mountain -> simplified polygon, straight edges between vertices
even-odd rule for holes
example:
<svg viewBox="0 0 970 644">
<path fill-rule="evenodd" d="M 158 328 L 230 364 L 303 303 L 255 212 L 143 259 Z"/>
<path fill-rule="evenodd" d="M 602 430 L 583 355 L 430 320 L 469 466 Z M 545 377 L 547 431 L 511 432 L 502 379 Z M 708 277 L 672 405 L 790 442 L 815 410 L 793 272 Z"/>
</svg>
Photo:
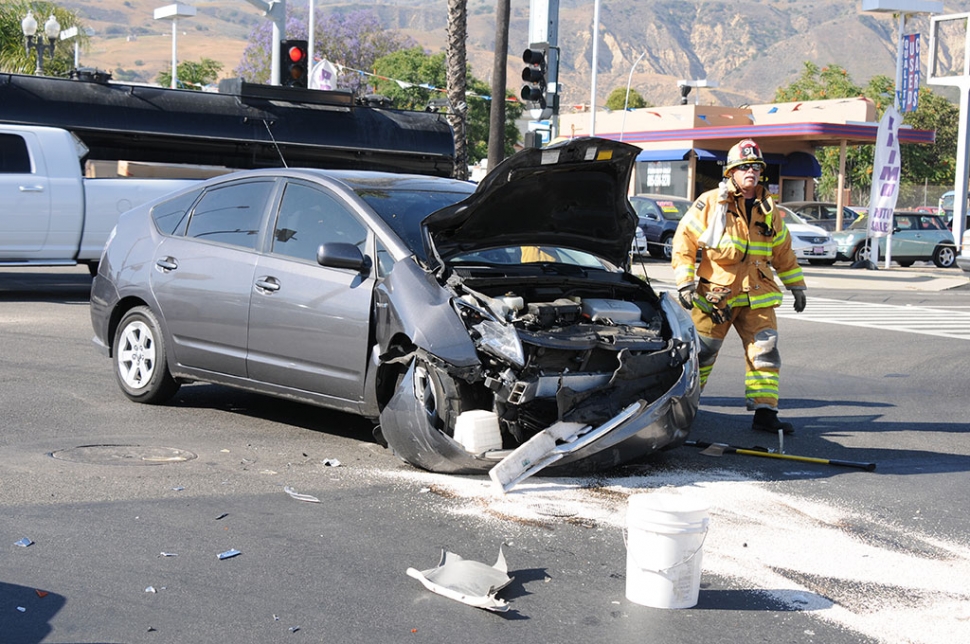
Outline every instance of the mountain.
<svg viewBox="0 0 970 644">
<path fill-rule="evenodd" d="M 630 85 L 654 106 L 679 103 L 678 79 L 707 79 L 718 84 L 717 88 L 696 90 L 689 98 L 707 104 L 735 105 L 771 102 L 778 87 L 788 85 L 800 75 L 806 62 L 844 67 L 856 84 L 863 85 L 875 75 L 895 76 L 897 20 L 892 14 L 861 12 L 861 1 L 825 0 L 802 2 L 795 0 L 613 0 L 601 3 L 596 83 L 598 107 L 612 90 Z M 113 72 L 116 78 L 152 82 L 158 72 L 171 66 L 172 23 L 152 19 L 158 0 L 66 0 L 60 4 L 77 12 L 84 22 L 95 29 L 89 50 L 81 52 L 81 64 Z M 251 29 L 264 18 L 256 7 L 245 0 L 192 1 L 198 16 L 180 21 L 177 40 L 179 60 L 211 58 L 224 63 L 223 75 L 233 77 Z M 588 0 L 560 0 L 559 20 L 560 72 L 563 111 L 579 109 L 590 102 L 591 86 L 593 3 Z M 386 27 L 409 35 L 430 52 L 442 51 L 445 43 L 447 0 L 362 0 L 351 3 L 334 0 L 316 0 L 316 6 L 331 11 L 374 10 Z M 490 80 L 495 34 L 494 3 L 490 0 L 468 0 L 468 60 L 476 77 Z M 529 45 L 529 0 L 512 0 L 508 85 L 517 95 L 520 84 L 521 52 Z M 930 49 L 929 19 L 923 14 L 909 18 L 906 33 L 921 32 L 923 76 Z M 946 14 L 970 11 L 970 0 L 947 3 Z M 963 50 L 962 34 L 951 34 L 954 53 Z M 288 0 L 290 10 L 304 9 L 307 0 Z"/>
</svg>

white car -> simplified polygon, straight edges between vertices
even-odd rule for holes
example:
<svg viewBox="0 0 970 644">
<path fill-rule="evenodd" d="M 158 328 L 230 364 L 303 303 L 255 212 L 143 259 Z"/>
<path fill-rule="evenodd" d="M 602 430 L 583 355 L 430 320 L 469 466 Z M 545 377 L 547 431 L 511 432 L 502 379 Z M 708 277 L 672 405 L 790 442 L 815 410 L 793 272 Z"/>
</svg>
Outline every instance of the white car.
<svg viewBox="0 0 970 644">
<path fill-rule="evenodd" d="M 961 251 L 956 260 L 957 265 L 964 271 L 970 272 L 970 230 L 965 230 L 962 235 Z"/>
<path fill-rule="evenodd" d="M 805 260 L 814 265 L 831 265 L 836 262 L 837 252 L 837 244 L 828 231 L 823 229 L 818 226 L 807 223 L 805 219 L 785 206 L 775 204 L 777 209 L 782 212 L 788 229 L 792 239 L 792 249 L 799 260 Z"/>
</svg>

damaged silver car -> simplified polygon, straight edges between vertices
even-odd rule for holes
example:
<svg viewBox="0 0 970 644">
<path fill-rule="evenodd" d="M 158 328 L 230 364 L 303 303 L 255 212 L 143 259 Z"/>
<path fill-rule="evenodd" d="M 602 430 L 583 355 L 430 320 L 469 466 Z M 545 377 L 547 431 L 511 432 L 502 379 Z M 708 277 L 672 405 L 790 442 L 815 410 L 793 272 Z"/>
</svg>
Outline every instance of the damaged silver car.
<svg viewBox="0 0 970 644">
<path fill-rule="evenodd" d="M 637 221 L 625 192 L 638 147 L 589 137 L 516 154 L 495 168 L 478 186 L 449 179 L 373 172 L 284 169 L 246 171 L 213 179 L 123 214 L 106 248 L 92 287 L 91 311 L 96 343 L 112 360 L 121 391 L 135 402 L 169 402 L 183 382 L 197 381 L 218 383 L 363 415 L 376 423 L 375 436 L 410 464 L 436 472 L 485 473 L 517 451 L 542 442 L 542 463 L 532 456 L 514 465 L 517 472 L 547 465 L 559 472 L 601 470 L 685 441 L 698 404 L 696 337 L 691 321 L 675 300 L 624 270 Z"/>
</svg>

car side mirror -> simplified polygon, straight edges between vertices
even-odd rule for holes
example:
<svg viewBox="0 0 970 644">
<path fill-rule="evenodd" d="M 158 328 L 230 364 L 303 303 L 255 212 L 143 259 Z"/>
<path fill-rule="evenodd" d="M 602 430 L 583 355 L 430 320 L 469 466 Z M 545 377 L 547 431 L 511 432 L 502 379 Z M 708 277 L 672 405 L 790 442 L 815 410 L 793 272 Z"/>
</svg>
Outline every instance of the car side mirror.
<svg viewBox="0 0 970 644">
<path fill-rule="evenodd" d="M 372 265 L 371 259 L 365 256 L 356 245 L 342 242 L 329 242 L 320 245 L 317 250 L 317 261 L 320 265 L 335 268 L 351 269 L 364 274 L 369 273 Z"/>
</svg>

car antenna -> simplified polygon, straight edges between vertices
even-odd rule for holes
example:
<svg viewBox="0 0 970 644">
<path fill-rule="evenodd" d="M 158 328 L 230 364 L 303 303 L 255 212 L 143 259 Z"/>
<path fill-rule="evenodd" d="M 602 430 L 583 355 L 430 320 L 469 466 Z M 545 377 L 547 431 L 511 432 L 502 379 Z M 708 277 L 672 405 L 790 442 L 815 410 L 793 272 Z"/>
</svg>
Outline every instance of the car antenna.
<svg viewBox="0 0 970 644">
<path fill-rule="evenodd" d="M 262 119 L 262 120 L 273 143 L 275 148 L 279 155 L 284 168 L 288 168 L 287 164 L 280 148 L 270 128 L 269 123 L 266 119 Z"/>
</svg>

